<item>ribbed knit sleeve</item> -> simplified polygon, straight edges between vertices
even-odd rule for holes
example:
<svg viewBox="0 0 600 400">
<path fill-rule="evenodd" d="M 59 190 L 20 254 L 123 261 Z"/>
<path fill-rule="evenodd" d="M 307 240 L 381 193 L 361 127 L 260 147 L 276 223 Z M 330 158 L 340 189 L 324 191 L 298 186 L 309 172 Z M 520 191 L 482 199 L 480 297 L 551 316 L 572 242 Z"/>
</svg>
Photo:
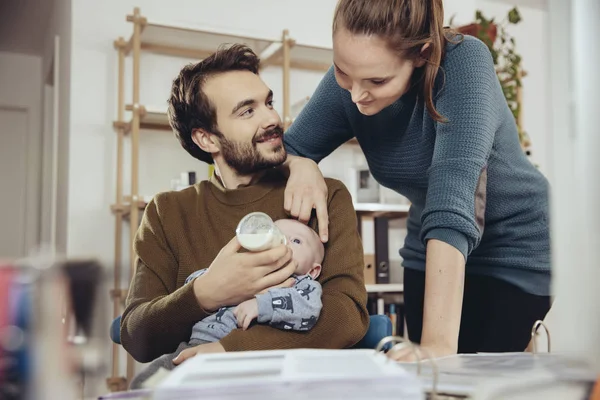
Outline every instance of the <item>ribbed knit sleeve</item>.
<svg viewBox="0 0 600 400">
<path fill-rule="evenodd" d="M 434 150 L 428 178 L 428 187 L 425 206 L 421 218 L 422 223 L 421 238 L 425 242 L 430 239 L 438 239 L 456 247 L 467 258 L 471 251 L 478 246 L 482 237 L 485 221 L 487 174 L 487 165 L 494 141 L 495 133 L 507 109 L 506 101 L 502 98 L 502 94 L 489 50 L 480 40 L 466 40 L 450 51 L 455 52 L 443 66 L 444 76 L 443 85 L 436 99 L 436 107 L 439 113 L 449 121 L 437 123 Z"/>
<path fill-rule="evenodd" d="M 188 284 L 177 288 L 178 262 L 169 244 L 163 228 L 161 210 L 171 208 L 166 194 L 162 194 L 148 204 L 134 242 L 134 250 L 136 254 L 136 270 L 131 282 L 125 310 L 122 316 L 121 327 L 121 339 L 123 347 L 139 362 L 149 362 L 163 354 L 173 352 L 180 342 L 188 341 L 192 327 L 195 323 L 208 315 L 199 305 L 193 290 L 193 284 Z"/>
<path fill-rule="evenodd" d="M 299 115 L 287 130 L 284 136 L 284 144 L 289 154 L 308 158 L 318 163 L 341 145 L 354 137 L 342 102 L 341 95 L 342 88 L 336 82 L 333 68 L 330 68 Z"/>
<path fill-rule="evenodd" d="M 367 295 L 364 283 L 363 270 L 364 262 L 362 245 L 357 229 L 357 221 L 350 194 L 343 184 L 337 181 L 327 179 L 330 195 L 328 207 L 329 213 L 329 237 L 323 262 L 322 272 L 318 280 L 322 286 L 322 311 L 316 324 L 311 330 L 303 332 L 277 329 L 266 325 L 256 325 L 247 330 L 236 329 L 220 341 L 226 351 L 237 351 L 300 348 L 343 348 L 352 346 L 362 339 L 368 328 L 369 319 L 366 307 Z"/>
</svg>

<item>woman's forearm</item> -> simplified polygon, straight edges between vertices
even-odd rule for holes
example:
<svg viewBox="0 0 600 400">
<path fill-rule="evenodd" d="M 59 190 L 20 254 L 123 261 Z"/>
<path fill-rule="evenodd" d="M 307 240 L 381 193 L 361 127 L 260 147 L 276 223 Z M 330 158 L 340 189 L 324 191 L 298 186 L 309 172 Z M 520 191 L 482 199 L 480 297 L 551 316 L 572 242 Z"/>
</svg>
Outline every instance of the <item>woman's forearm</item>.
<svg viewBox="0 0 600 400">
<path fill-rule="evenodd" d="M 424 302 L 423 327 L 421 341 L 422 346 L 433 348 L 441 353 L 451 354 L 457 352 L 463 298 L 465 269 L 465 261 L 462 253 L 449 244 L 432 238 L 427 244 L 425 297 Z"/>
</svg>

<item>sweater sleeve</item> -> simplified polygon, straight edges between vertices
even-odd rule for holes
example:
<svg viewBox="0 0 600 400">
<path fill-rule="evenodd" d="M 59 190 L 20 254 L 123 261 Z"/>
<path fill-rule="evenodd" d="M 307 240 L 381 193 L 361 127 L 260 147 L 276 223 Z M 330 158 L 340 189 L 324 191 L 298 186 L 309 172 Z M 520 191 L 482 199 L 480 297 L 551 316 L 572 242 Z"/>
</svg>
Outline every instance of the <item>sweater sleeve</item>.
<svg viewBox="0 0 600 400">
<path fill-rule="evenodd" d="M 317 87 L 313 95 L 298 116 L 286 131 L 284 138 L 284 144 L 289 154 L 309 158 L 318 163 L 341 145 L 354 137 L 343 104 L 341 96 L 342 88 L 337 84 L 332 66 Z"/>
<path fill-rule="evenodd" d="M 357 228 L 357 221 L 350 194 L 341 182 L 327 179 L 330 195 L 329 200 L 330 238 L 326 246 L 325 257 L 322 264 L 322 272 L 319 278 L 322 288 L 322 308 L 318 321 L 310 331 L 285 331 L 266 325 L 257 324 L 246 330 L 236 329 L 220 341 L 226 351 L 237 351 L 300 348 L 343 348 L 350 347 L 360 341 L 368 329 L 369 319 L 366 307 L 367 295 L 364 283 L 363 269 L 364 263 L 363 250 Z"/>
<path fill-rule="evenodd" d="M 136 256 L 136 269 L 131 282 L 126 304 L 121 323 L 121 342 L 126 351 L 139 362 L 149 362 L 163 354 L 175 351 L 179 343 L 189 340 L 193 325 L 209 314 L 201 308 L 196 298 L 192 285 L 185 285 L 177 289 L 178 263 L 169 245 L 161 222 L 160 207 L 156 204 L 161 201 L 152 200 L 147 206 L 134 242 L 134 249 Z M 167 200 L 159 195 L 158 199 Z"/>
<path fill-rule="evenodd" d="M 430 239 L 437 239 L 447 243 L 458 249 L 466 259 L 472 251 L 480 242 L 485 222 L 487 171 L 487 164 L 502 115 L 509 111 L 500 87 L 489 50 L 481 41 L 470 37 L 465 37 L 464 41 L 453 48 L 447 55 L 443 70 L 445 75 L 436 103 L 437 110 L 448 122 L 437 122 L 435 145 L 428 180 L 428 188 L 426 202 L 422 215 L 421 239 L 425 242 Z"/>
</svg>

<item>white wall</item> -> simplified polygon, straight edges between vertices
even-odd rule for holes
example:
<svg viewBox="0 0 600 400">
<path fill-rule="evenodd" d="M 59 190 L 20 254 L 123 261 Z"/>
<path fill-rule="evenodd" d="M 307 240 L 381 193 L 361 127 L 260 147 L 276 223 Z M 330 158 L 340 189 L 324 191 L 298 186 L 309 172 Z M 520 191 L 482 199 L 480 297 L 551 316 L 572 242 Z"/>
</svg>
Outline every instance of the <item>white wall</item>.
<svg viewBox="0 0 600 400">
<path fill-rule="evenodd" d="M 468 24 L 472 22 L 474 18 L 477 0 L 443 0 L 444 10 L 444 21 L 447 25 L 451 18 L 453 25 L 464 25 Z"/>
<path fill-rule="evenodd" d="M 41 57 L 10 53 L 0 53 L 0 107 L 21 108 L 27 112 L 28 126 L 28 136 L 27 141 L 28 153 L 23 155 L 27 160 L 26 205 L 25 231 L 26 238 L 25 251 L 29 252 L 37 245 L 39 238 L 40 192 L 41 116 L 41 100 L 42 96 L 41 75 Z M 0 168 L 11 168 L 14 166 L 1 164 L 3 160 L 0 160 Z M 10 190 L 8 187 L 2 190 Z"/>
<path fill-rule="evenodd" d="M 551 20 L 551 75 L 550 86 L 552 90 L 552 146 L 556 181 L 552 203 L 553 219 L 553 261 L 555 268 L 553 287 L 557 296 L 553 311 L 551 330 L 556 351 L 579 353 L 594 366 L 596 372 L 600 371 L 600 315 L 598 311 L 600 271 L 598 267 L 598 249 L 600 245 L 600 212 L 598 206 L 600 195 L 599 179 L 600 165 L 597 153 L 600 143 L 597 131 L 597 115 L 600 104 L 597 95 L 600 85 L 596 67 L 600 59 L 599 46 L 590 32 L 597 30 L 597 21 L 600 16 L 600 4 L 594 0 L 578 0 L 568 4 L 559 0 L 550 0 Z"/>
<path fill-rule="evenodd" d="M 548 25 L 548 12 L 542 9 L 523 6 L 517 6 L 523 20 L 517 25 L 509 25 L 507 30 L 515 39 L 517 52 L 522 55 L 522 66 L 528 75 L 522 80 L 523 98 L 522 110 L 524 130 L 530 135 L 532 156 L 530 158 L 550 180 L 551 178 L 551 163 L 552 159 L 549 147 L 550 140 L 548 118 L 550 111 L 550 91 L 548 85 L 550 64 L 549 59 L 549 45 L 547 33 Z M 497 0 L 477 0 L 476 8 L 482 11 L 488 18 L 495 17 L 497 21 L 504 19 L 513 5 L 502 3 Z"/>
<path fill-rule="evenodd" d="M 597 126 L 599 104 L 598 93 L 600 82 L 597 67 L 600 62 L 600 46 L 592 33 L 598 30 L 597 22 L 600 17 L 600 3 L 595 0 L 578 0 L 573 3 L 572 37 L 573 55 L 572 64 L 574 96 L 573 113 L 576 131 L 576 174 L 581 178 L 576 181 L 577 189 L 576 195 L 581 205 L 579 217 L 580 227 L 584 229 L 580 234 L 582 252 L 577 266 L 572 270 L 563 265 L 563 270 L 571 270 L 574 279 L 556 285 L 572 313 L 561 315 L 572 319 L 562 327 L 563 334 L 569 331 L 567 326 L 574 328 L 571 332 L 579 332 L 578 338 L 570 344 L 569 349 L 584 355 L 594 366 L 596 372 L 600 374 L 600 313 L 598 309 L 600 294 L 597 287 L 600 280 L 600 270 L 598 260 L 600 244 L 600 231 L 598 227 L 600 223 L 600 180 L 598 175 L 600 171 L 600 160 L 598 153 L 600 142 Z"/>
</svg>

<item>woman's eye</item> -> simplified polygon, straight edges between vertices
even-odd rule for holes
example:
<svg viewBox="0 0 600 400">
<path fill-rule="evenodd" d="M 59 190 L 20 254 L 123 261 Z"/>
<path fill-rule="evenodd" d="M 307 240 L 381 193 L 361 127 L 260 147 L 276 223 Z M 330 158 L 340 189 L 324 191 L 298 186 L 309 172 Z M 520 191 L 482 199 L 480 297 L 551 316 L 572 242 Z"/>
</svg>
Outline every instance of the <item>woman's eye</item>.
<svg viewBox="0 0 600 400">
<path fill-rule="evenodd" d="M 382 85 L 387 82 L 386 81 L 386 80 L 372 80 L 371 82 L 376 85 Z"/>
</svg>

